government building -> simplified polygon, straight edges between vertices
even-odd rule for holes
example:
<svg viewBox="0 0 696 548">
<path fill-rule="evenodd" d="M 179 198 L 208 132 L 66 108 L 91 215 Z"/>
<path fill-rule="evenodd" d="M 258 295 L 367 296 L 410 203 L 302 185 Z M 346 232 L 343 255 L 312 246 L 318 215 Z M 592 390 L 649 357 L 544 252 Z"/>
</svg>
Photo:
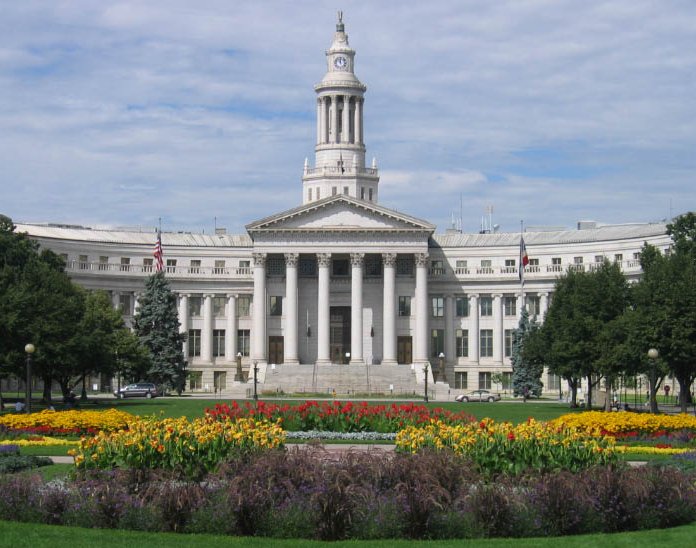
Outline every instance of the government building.
<svg viewBox="0 0 696 548">
<path fill-rule="evenodd" d="M 260 392 L 333 392 L 340 394 L 422 394 L 427 380 L 432 396 L 445 400 L 466 389 L 510 390 L 512 336 L 523 306 L 541 322 L 552 298 L 556 279 L 569 269 L 590 271 L 606 259 L 617 262 L 630 280 L 640 277 L 639 252 L 646 241 L 665 251 L 671 245 L 664 223 L 609 225 L 581 221 L 575 230 L 464 233 L 453 229 L 438 234 L 434 225 L 381 204 L 377 163 L 367 164 L 363 124 L 366 87 L 355 75 L 355 57 L 340 17 L 326 58 L 326 73 L 316 87 L 316 138 L 314 162 L 304 163 L 300 205 L 249 223 L 244 234 L 161 233 L 166 277 L 178 298 L 180 329 L 188 335 L 184 350 L 189 369 L 188 391 L 235 395 L 248 394 L 255 372 Z M 106 230 L 77 226 L 17 223 L 17 228 L 64 258 L 71 278 L 85 288 L 107 290 L 129 324 L 135 314 L 146 278 L 154 272 L 153 249 L 157 234 L 150 231 Z M 542 379 L 546 393 L 565 391 L 557 377 L 545 373 Z M 520 264 L 522 237 L 530 257 L 527 267 Z M 110 381 L 93 379 L 89 386 L 104 391 Z M 243 375 L 240 381 L 237 368 L 240 361 Z"/>
</svg>

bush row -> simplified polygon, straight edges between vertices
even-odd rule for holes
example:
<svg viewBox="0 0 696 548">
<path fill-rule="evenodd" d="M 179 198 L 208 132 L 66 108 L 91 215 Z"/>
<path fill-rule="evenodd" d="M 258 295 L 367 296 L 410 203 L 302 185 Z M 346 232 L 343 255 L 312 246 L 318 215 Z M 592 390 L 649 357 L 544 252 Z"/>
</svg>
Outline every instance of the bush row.
<svg viewBox="0 0 696 548">
<path fill-rule="evenodd" d="M 578 474 L 565 471 L 511 478 L 503 475 L 493 483 L 481 477 L 465 459 L 450 452 L 425 452 L 387 456 L 369 452 L 345 453 L 338 459 L 320 448 L 299 448 L 286 451 L 268 451 L 227 462 L 224 467 L 200 481 L 184 481 L 150 470 L 81 471 L 73 481 L 42 483 L 38 476 L 12 475 L 0 477 L 0 520 L 15 520 L 94 527 L 332 540 L 345 539 L 407 538 L 412 539 L 548 536 L 667 527 L 690 523 L 696 515 L 696 488 L 692 477 L 671 468 L 648 467 L 640 470 L 619 466 L 595 467 Z"/>
</svg>

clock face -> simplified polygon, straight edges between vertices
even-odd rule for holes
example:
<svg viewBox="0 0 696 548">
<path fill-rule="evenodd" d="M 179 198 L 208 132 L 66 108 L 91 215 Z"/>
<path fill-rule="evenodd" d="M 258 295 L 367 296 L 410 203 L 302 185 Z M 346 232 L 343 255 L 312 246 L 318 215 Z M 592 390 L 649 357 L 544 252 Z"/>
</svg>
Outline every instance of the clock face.
<svg viewBox="0 0 696 548">
<path fill-rule="evenodd" d="M 345 69 L 347 65 L 347 61 L 345 57 L 341 56 L 339 56 L 334 59 L 334 66 L 338 69 Z"/>
</svg>

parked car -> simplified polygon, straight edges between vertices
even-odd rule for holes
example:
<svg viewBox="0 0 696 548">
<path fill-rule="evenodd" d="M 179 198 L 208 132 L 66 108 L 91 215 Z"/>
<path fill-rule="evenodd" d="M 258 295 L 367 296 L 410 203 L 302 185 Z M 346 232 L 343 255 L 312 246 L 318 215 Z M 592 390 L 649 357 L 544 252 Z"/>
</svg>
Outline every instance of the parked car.
<svg viewBox="0 0 696 548">
<path fill-rule="evenodd" d="M 472 391 L 465 394 L 458 395 L 455 399 L 455 401 L 460 402 L 468 402 L 472 401 L 481 402 L 492 402 L 501 400 L 501 396 L 499 393 L 493 392 L 486 390 L 481 389 Z"/>
<path fill-rule="evenodd" d="M 153 398 L 159 395 L 156 385 L 153 383 L 134 383 L 121 388 L 119 391 L 115 391 L 114 396 L 118 398 L 135 397 L 140 397 Z"/>
</svg>

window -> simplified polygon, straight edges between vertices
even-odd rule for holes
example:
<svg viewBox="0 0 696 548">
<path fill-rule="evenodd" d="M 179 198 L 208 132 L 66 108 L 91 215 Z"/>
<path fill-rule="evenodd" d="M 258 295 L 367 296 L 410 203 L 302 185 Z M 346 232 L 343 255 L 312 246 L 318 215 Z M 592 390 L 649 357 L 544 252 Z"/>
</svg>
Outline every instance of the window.
<svg viewBox="0 0 696 548">
<path fill-rule="evenodd" d="M 218 357 L 225 356 L 225 330 L 219 330 L 215 329 L 217 330 L 213 330 L 213 356 Z"/>
<path fill-rule="evenodd" d="M 350 267 L 348 259 L 332 259 L 332 275 L 336 277 L 344 277 L 350 275 Z"/>
<path fill-rule="evenodd" d="M 300 256 L 299 262 L 298 275 L 301 277 L 315 277 L 317 274 L 317 263 L 315 257 L 306 257 Z"/>
<path fill-rule="evenodd" d="M 468 376 L 467 372 L 455 372 L 455 389 L 468 389 Z"/>
<path fill-rule="evenodd" d="M 120 271 L 125 272 L 130 271 L 130 258 L 124 257 L 123 256 L 120 260 Z"/>
<path fill-rule="evenodd" d="M 199 260 L 191 260 L 190 262 L 189 273 L 193 274 L 197 274 L 200 273 L 201 261 Z"/>
<path fill-rule="evenodd" d="M 579 265 L 583 264 L 583 257 L 581 256 L 577 256 L 575 257 L 574 258 L 574 264 Z"/>
<path fill-rule="evenodd" d="M 249 272 L 251 267 L 250 265 L 250 261 L 248 260 L 240 260 L 238 264 L 238 267 L 240 271 L 240 273 L 247 273 Z"/>
<path fill-rule="evenodd" d="M 371 187 L 368 191 L 368 200 L 371 201 L 373 200 L 373 190 Z"/>
<path fill-rule="evenodd" d="M 89 262 L 88 255 L 79 255 L 79 269 L 84 270 L 90 269 L 89 268 Z"/>
<path fill-rule="evenodd" d="M 365 188 L 363 187 L 361 187 L 361 193 L 360 197 L 363 201 L 365 198 Z"/>
<path fill-rule="evenodd" d="M 512 386 L 512 372 L 502 372 L 502 377 L 501 381 L 502 389 L 505 390 L 510 390 Z"/>
<path fill-rule="evenodd" d="M 202 300 L 202 296 L 193 296 L 189 298 L 189 310 L 190 316 L 195 317 L 201 317 Z"/>
<path fill-rule="evenodd" d="M 618 263 L 621 263 L 623 260 L 623 254 L 615 254 L 614 257 L 614 261 Z"/>
<path fill-rule="evenodd" d="M 439 357 L 439 354 L 444 352 L 444 330 L 440 329 L 432 329 L 431 332 L 431 346 L 430 344 L 431 351 L 430 355 L 433 359 Z"/>
<path fill-rule="evenodd" d="M 99 259 L 99 270 L 108 270 L 108 256 L 100 256 Z"/>
<path fill-rule="evenodd" d="M 506 329 L 504 333 L 504 357 L 511 357 L 512 353 L 513 341 L 514 329 Z"/>
<path fill-rule="evenodd" d="M 251 295 L 241 295 L 236 299 L 237 313 L 237 317 L 246 317 L 250 316 L 251 304 Z"/>
<path fill-rule="evenodd" d="M 636 260 L 640 260 L 641 256 L 641 253 L 639 252 L 634 252 L 633 255 L 633 259 Z"/>
<path fill-rule="evenodd" d="M 409 317 L 411 314 L 411 296 L 399 296 L 399 301 L 398 306 L 399 304 L 398 315 L 400 316 Z"/>
<path fill-rule="evenodd" d="M 196 357 L 201 355 L 201 329 L 190 329 L 188 332 L 188 357 Z"/>
<path fill-rule="evenodd" d="M 539 259 L 537 258 L 530 258 L 529 261 L 528 267 L 538 267 L 539 265 Z"/>
<path fill-rule="evenodd" d="M 456 357 L 468 357 L 468 330 L 458 329 L 455 331 L 456 337 Z"/>
<path fill-rule="evenodd" d="M 513 296 L 504 296 L 504 316 L 516 316 L 517 312 L 516 311 L 516 305 L 517 299 Z"/>
<path fill-rule="evenodd" d="M 153 259 L 151 258 L 144 258 L 143 261 L 143 272 L 152 272 L 153 270 Z"/>
<path fill-rule="evenodd" d="M 493 357 L 493 330 L 489 329 L 480 329 L 480 357 Z"/>
<path fill-rule="evenodd" d="M 491 376 L 492 376 L 491 372 L 479 372 L 479 389 L 483 389 L 490 390 L 491 388 Z"/>
<path fill-rule="evenodd" d="M 562 263 L 562 261 L 560 257 L 555 257 L 553 258 L 552 259 L 552 265 L 561 265 Z"/>
<path fill-rule="evenodd" d="M 492 316 L 493 308 L 492 297 L 488 296 L 485 296 L 480 298 L 480 314 L 482 317 L 487 316 Z"/>
<path fill-rule="evenodd" d="M 487 259 L 484 259 L 480 261 L 480 268 L 478 269 L 478 273 L 483 274 L 492 274 L 493 272 L 492 265 L 492 261 Z"/>
<path fill-rule="evenodd" d="M 283 277 L 285 274 L 285 261 L 284 257 L 272 256 L 267 258 L 266 265 L 266 272 L 267 276 L 272 277 Z"/>
<path fill-rule="evenodd" d="M 166 262 L 166 272 L 169 273 L 174 273 L 176 270 L 177 260 L 175 259 L 167 259 Z"/>
<path fill-rule="evenodd" d="M 396 272 L 397 276 L 413 276 L 414 268 L 414 260 L 413 256 L 409 255 L 397 255 L 396 264 Z"/>
<path fill-rule="evenodd" d="M 212 301 L 213 309 L 213 317 L 224 317 L 226 308 L 227 298 L 222 296 L 215 296 Z"/>
<path fill-rule="evenodd" d="M 433 275 L 440 275 L 444 274 L 444 265 L 442 260 L 436 259 L 438 260 L 433 260 L 431 261 L 430 270 L 430 274 Z"/>
<path fill-rule="evenodd" d="M 119 308 L 123 315 L 132 315 L 132 302 L 130 294 L 125 294 L 121 293 L 119 296 Z"/>
<path fill-rule="evenodd" d="M 441 296 L 431 297 L 432 309 L 431 307 L 432 313 L 432 317 L 444 317 L 444 297 Z"/>
<path fill-rule="evenodd" d="M 202 371 L 190 371 L 189 374 L 189 388 L 191 391 L 200 390 L 202 389 Z"/>
<path fill-rule="evenodd" d="M 599 264 L 603 263 L 604 259 L 604 256 L 602 255 L 595 255 L 594 259 L 594 263 Z"/>
<path fill-rule="evenodd" d="M 214 371 L 214 388 L 215 392 L 220 392 L 226 388 L 226 379 L 227 371 Z"/>
<path fill-rule="evenodd" d="M 225 261 L 223 260 L 215 260 L 214 265 L 213 273 L 216 274 L 224 274 L 225 268 Z"/>
<path fill-rule="evenodd" d="M 467 260 L 464 260 L 458 259 L 455 264 L 456 266 L 456 274 L 468 274 L 468 265 Z"/>
<path fill-rule="evenodd" d="M 380 277 L 382 273 L 382 266 L 381 257 L 375 254 L 371 254 L 366 256 L 364 261 L 365 275 L 367 277 Z"/>
<path fill-rule="evenodd" d="M 509 267 L 508 268 L 517 266 L 516 265 L 516 260 L 514 259 L 506 259 L 505 262 L 505 267 Z"/>
<path fill-rule="evenodd" d="M 269 314 L 272 316 L 282 316 L 282 303 L 283 299 L 282 296 L 270 296 L 270 309 Z"/>
<path fill-rule="evenodd" d="M 316 200 L 320 200 L 320 189 L 321 188 L 317 187 L 316 192 Z"/>
<path fill-rule="evenodd" d="M 549 390 L 560 390 L 561 386 L 561 377 L 558 375 L 549 373 L 547 377 L 548 380 L 547 385 Z"/>
<path fill-rule="evenodd" d="M 242 356 L 248 357 L 250 352 L 250 330 L 246 329 L 239 329 L 237 335 L 237 344 L 238 352 L 242 354 Z"/>
<path fill-rule="evenodd" d="M 528 296 L 526 299 L 527 309 L 531 317 L 532 316 L 538 316 L 540 313 L 540 300 L 539 296 Z"/>
<path fill-rule="evenodd" d="M 469 314 L 469 301 L 467 295 L 456 295 L 455 298 L 455 313 L 457 317 L 467 317 Z"/>
</svg>

